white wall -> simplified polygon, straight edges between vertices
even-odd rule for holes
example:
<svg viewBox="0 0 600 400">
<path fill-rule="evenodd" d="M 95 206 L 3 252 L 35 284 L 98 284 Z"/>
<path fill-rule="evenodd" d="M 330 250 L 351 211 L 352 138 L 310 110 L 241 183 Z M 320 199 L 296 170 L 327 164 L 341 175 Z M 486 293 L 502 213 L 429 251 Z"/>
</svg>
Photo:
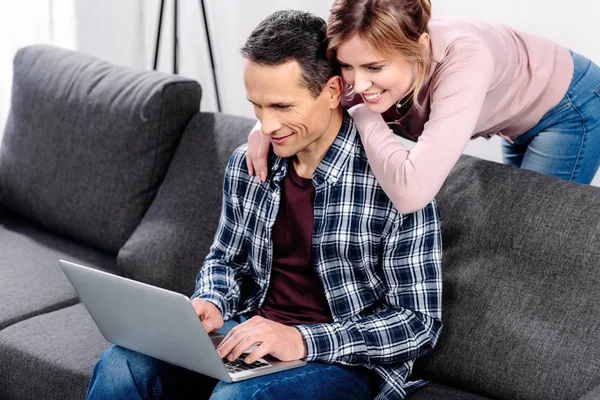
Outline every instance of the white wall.
<svg viewBox="0 0 600 400">
<path fill-rule="evenodd" d="M 600 12 L 600 2 L 596 0 L 580 0 L 565 8 L 564 2 L 541 0 L 513 0 L 493 1 L 467 0 L 433 0 L 433 15 L 457 15 L 504 23 L 519 29 L 547 37 L 587 56 L 600 64 L 600 46 L 596 46 L 600 31 L 597 21 Z M 254 27 L 266 16 L 279 9 L 291 8 L 311 11 L 326 19 L 332 0 L 205 0 L 211 33 L 223 112 L 253 117 L 253 112 L 245 97 L 242 75 L 242 59 L 238 51 Z M 83 51 L 100 56 L 115 63 L 134 66 L 138 68 L 151 68 L 154 45 L 159 0 L 77 0 L 79 20 L 79 48 Z M 201 109 L 215 111 L 216 105 L 199 0 L 179 0 L 180 8 L 180 75 L 199 80 L 204 90 Z M 500 138 L 496 137 L 490 140 L 480 139 L 472 141 L 467 148 L 466 153 L 501 162 Z M 171 17 L 169 16 L 163 29 L 163 52 L 159 69 L 171 72 Z M 166 9 L 171 12 L 173 0 L 166 0 Z M 592 183 L 600 186 L 600 173 Z"/>
<path fill-rule="evenodd" d="M 160 5 L 160 0 L 76 0 L 78 23 L 78 50 L 93 55 L 119 65 L 129 66 L 138 69 L 152 69 L 153 63 Z M 216 101 L 208 54 L 206 38 L 201 10 L 200 2 L 195 0 L 179 0 L 178 19 L 178 71 L 180 75 L 200 82 L 203 89 L 201 110 L 216 110 Z M 173 69 L 173 0 L 166 0 L 163 20 L 158 70 L 171 73 Z"/>
<path fill-rule="evenodd" d="M 76 49 L 76 24 L 74 0 L 51 1 L 47 0 L 21 0 L 17 1 L 0 1 L 0 139 L 1 139 L 10 107 L 12 84 L 13 60 L 16 51 L 22 47 L 39 43 L 52 44 L 71 49 Z"/>
</svg>

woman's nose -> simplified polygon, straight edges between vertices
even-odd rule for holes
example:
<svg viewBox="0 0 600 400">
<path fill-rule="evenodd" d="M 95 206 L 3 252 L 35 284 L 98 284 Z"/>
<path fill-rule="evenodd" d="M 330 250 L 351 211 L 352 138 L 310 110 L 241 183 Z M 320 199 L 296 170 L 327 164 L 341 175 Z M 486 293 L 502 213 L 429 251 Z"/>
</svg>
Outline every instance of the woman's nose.
<svg viewBox="0 0 600 400">
<path fill-rule="evenodd" d="M 356 93 L 360 94 L 364 92 L 369 89 L 372 85 L 372 82 L 364 75 L 359 73 L 355 73 L 353 86 Z"/>
</svg>

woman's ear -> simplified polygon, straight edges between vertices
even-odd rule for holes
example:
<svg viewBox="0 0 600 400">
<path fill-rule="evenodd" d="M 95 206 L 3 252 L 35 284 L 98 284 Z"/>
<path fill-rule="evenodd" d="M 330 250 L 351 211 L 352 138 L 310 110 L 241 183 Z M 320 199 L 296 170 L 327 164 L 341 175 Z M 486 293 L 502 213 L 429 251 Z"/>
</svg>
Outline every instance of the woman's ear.
<svg viewBox="0 0 600 400">
<path fill-rule="evenodd" d="M 426 48 L 429 48 L 430 42 L 430 37 L 428 33 L 427 32 L 423 32 L 425 33 L 422 33 L 419 39 L 420 44 Z"/>
<path fill-rule="evenodd" d="M 325 87 L 325 92 L 327 93 L 328 99 L 327 97 L 331 109 L 337 108 L 341 102 L 341 98 L 344 92 L 343 88 L 344 88 L 342 79 L 340 75 L 335 75 L 328 80 Z"/>
</svg>

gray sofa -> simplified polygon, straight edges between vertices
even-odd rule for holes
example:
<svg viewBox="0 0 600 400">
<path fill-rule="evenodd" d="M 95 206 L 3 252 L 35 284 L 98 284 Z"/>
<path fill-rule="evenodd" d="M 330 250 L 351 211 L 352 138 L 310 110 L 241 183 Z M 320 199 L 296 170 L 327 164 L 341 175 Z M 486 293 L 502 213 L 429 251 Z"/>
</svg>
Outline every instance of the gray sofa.
<svg viewBox="0 0 600 400">
<path fill-rule="evenodd" d="M 232 151 L 242 142 L 255 121 L 224 114 L 199 112 L 201 90 L 198 83 L 175 76 L 117 67 L 88 56 L 46 46 L 34 46 L 20 50 L 15 57 L 12 106 L 0 150 L 0 399 L 83 399 L 95 361 L 111 345 L 103 339 L 57 264 L 59 257 L 191 295 L 196 274 L 211 243 L 220 212 L 223 170 Z M 578 185 L 463 155 L 437 197 L 443 220 L 444 330 L 436 349 L 416 362 L 414 374 L 433 382 L 409 395 L 408 399 L 600 399 L 600 188 Z"/>
</svg>

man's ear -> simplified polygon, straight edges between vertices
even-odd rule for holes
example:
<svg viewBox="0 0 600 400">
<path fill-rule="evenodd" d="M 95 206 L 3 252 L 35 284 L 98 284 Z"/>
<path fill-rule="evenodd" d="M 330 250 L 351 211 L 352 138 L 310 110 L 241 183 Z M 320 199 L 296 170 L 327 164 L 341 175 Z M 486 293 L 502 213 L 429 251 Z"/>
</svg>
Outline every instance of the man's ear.
<svg viewBox="0 0 600 400">
<path fill-rule="evenodd" d="M 341 98 L 343 94 L 343 84 L 341 76 L 337 75 L 330 78 L 326 83 L 324 91 L 327 96 L 328 101 L 330 106 L 330 109 L 334 109 L 338 107 L 341 101 Z"/>
</svg>

